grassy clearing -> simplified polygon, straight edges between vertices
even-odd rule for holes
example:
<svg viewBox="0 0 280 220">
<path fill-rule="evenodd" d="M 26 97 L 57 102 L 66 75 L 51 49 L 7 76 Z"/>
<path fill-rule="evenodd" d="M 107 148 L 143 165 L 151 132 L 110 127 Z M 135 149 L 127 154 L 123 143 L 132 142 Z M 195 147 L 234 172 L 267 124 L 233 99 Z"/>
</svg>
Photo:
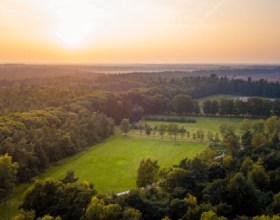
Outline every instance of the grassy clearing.
<svg viewBox="0 0 280 220">
<path fill-rule="evenodd" d="M 161 167 L 170 167 L 178 162 L 185 157 L 193 157 L 201 152 L 205 145 L 204 144 L 169 140 L 159 140 L 143 138 L 119 136 L 114 136 L 107 140 L 107 141 L 92 148 L 87 151 L 66 160 L 61 165 L 50 168 L 46 174 L 46 176 L 52 176 L 58 178 L 62 178 L 68 170 L 74 170 L 79 179 L 88 181 L 94 183 L 97 190 L 101 193 L 107 193 L 124 191 L 135 187 L 137 169 L 141 160 L 148 157 L 158 160 Z"/>
<path fill-rule="evenodd" d="M 161 167 L 170 167 L 174 164 L 176 164 L 182 159 L 186 157 L 192 158 L 201 152 L 206 146 L 205 144 L 194 142 L 155 139 L 143 137 L 136 137 L 115 135 L 104 142 L 74 156 L 61 161 L 58 165 L 53 166 L 47 170 L 43 177 L 50 177 L 63 178 L 68 170 L 74 170 L 77 177 L 79 177 L 79 181 L 85 180 L 94 184 L 99 193 L 108 194 L 115 192 L 119 192 L 134 188 L 135 188 L 137 169 L 141 160 L 148 157 L 158 160 Z M 17 208 L 22 201 L 24 192 L 28 185 L 19 185 L 4 203 L 0 203 L 0 219 L 8 219 L 16 213 Z"/>
<path fill-rule="evenodd" d="M 197 117 L 195 116 L 190 117 L 196 120 L 196 123 L 177 123 L 180 127 L 183 126 L 188 130 L 191 132 L 192 132 L 196 131 L 200 129 L 204 131 L 205 133 L 209 131 L 215 132 L 219 132 L 219 128 L 221 124 L 226 124 L 235 128 L 237 132 L 238 131 L 239 131 L 240 124 L 244 119 L 235 118 L 217 117 L 207 117 L 199 116 Z M 147 123 L 147 124 L 152 126 L 159 125 L 162 123 L 169 123 L 167 122 L 149 121 L 145 121 L 142 123 Z M 255 119 L 249 119 L 253 121 Z"/>
</svg>

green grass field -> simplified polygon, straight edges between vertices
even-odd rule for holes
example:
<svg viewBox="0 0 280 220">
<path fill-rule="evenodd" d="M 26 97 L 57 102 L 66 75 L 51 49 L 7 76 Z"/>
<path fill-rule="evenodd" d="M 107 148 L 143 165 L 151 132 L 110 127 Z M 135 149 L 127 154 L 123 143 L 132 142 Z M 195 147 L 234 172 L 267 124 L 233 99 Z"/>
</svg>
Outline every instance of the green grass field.
<svg viewBox="0 0 280 220">
<path fill-rule="evenodd" d="M 104 142 L 88 149 L 88 150 L 66 159 L 48 169 L 44 176 L 49 177 L 63 178 L 68 170 L 73 170 L 80 181 L 85 180 L 94 184 L 99 193 L 105 194 L 109 194 L 113 192 L 120 192 L 135 188 L 137 169 L 141 160 L 148 157 L 159 160 L 159 166 L 168 168 L 177 163 L 182 159 L 186 157 L 192 158 L 201 152 L 206 146 L 205 144 L 194 142 L 155 139 L 144 137 L 135 137 L 115 135 Z M 5 205 L 4 203 L 0 204 L 0 219 L 8 219 L 15 214 L 18 206 L 22 202 L 23 194 L 28 185 L 19 185 L 8 198 Z"/>
<path fill-rule="evenodd" d="M 192 132 L 201 129 L 206 132 L 210 131 L 215 132 L 219 132 L 219 128 L 221 124 L 226 124 L 235 128 L 238 133 L 240 127 L 240 123 L 245 119 L 235 118 L 219 117 L 195 116 L 190 116 L 190 118 L 196 119 L 196 123 L 176 123 L 180 126 L 183 126 L 188 130 Z M 163 123 L 167 124 L 168 122 L 149 121 L 145 121 L 142 123 L 146 123 L 152 126 L 158 125 L 162 123 Z M 253 121 L 255 120 L 253 119 L 249 119 Z"/>
<path fill-rule="evenodd" d="M 170 167 L 186 157 L 193 157 L 200 153 L 205 146 L 205 144 L 178 141 L 149 139 L 143 138 L 119 136 L 115 136 L 110 138 L 106 141 L 91 148 L 87 151 L 65 160 L 62 165 L 51 167 L 45 175 L 58 178 L 62 178 L 68 170 L 74 170 L 79 179 L 88 181 L 94 184 L 99 193 L 121 192 L 135 187 L 137 169 L 142 159 L 150 157 L 150 158 L 158 160 L 161 167 Z"/>
</svg>

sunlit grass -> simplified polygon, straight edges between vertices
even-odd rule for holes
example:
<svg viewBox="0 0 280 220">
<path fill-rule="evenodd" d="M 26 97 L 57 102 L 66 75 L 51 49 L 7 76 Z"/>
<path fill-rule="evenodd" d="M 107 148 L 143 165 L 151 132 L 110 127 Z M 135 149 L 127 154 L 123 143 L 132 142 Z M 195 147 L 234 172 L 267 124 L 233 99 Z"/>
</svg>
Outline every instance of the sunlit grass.
<svg viewBox="0 0 280 220">
<path fill-rule="evenodd" d="M 135 188 L 137 169 L 141 160 L 148 157 L 159 161 L 159 166 L 168 168 L 177 163 L 185 157 L 192 158 L 200 153 L 206 146 L 206 144 L 196 142 L 173 140 L 161 140 L 158 138 L 136 137 L 115 135 L 104 142 L 90 148 L 86 151 L 80 153 L 72 157 L 68 158 L 49 168 L 43 176 L 48 177 L 63 178 L 68 170 L 73 170 L 80 181 L 86 181 L 93 183 L 98 192 L 104 194 L 109 194 L 113 192 L 119 192 Z M 0 214 L 0 219 L 10 219 L 16 212 L 17 208 L 22 201 L 24 192 L 28 186 L 27 184 L 18 186 L 5 202 L 0 204 L 0 210 L 5 210 Z"/>
</svg>

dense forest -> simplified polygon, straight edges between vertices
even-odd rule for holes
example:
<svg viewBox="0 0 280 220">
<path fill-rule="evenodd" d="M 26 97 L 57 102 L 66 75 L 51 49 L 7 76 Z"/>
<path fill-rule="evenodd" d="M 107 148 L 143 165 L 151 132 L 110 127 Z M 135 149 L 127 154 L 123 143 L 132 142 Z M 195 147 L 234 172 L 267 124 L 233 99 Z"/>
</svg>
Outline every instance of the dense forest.
<svg viewBox="0 0 280 220">
<path fill-rule="evenodd" d="M 5 116 L 0 116 L 0 125 L 1 143 L 0 154 L 8 154 L 19 164 L 19 169 L 17 174 L 19 183 L 25 181 L 38 174 L 52 163 L 74 154 L 106 138 L 113 133 L 113 129 L 114 123 L 112 119 L 100 113 L 94 113 L 80 107 L 77 109 L 69 108 L 68 111 L 61 109 L 35 110 L 27 113 L 15 113 Z M 5 183 L 1 181 L 0 187 L 5 195 L 8 191 L 5 187 Z M 5 179 L 5 175 L 1 178 Z M 3 196 L 2 192 L 0 195 Z"/>
<path fill-rule="evenodd" d="M 109 113 L 108 106 L 112 109 L 117 111 L 121 108 L 123 113 L 119 116 L 113 117 L 118 124 L 124 116 L 133 119 L 134 115 L 145 114 L 168 114 L 172 113 L 179 114 L 214 114 L 248 116 L 267 116 L 279 114 L 279 101 L 270 101 L 257 98 L 253 98 L 245 102 L 243 101 L 232 103 L 228 100 L 220 103 L 217 110 L 201 110 L 196 99 L 213 95 L 222 94 L 241 96 L 250 96 L 271 98 L 275 99 L 280 98 L 280 86 L 279 82 L 268 82 L 264 80 L 252 81 L 251 79 L 245 80 L 229 79 L 226 77 L 218 77 L 213 74 L 211 76 L 183 77 L 166 78 L 162 77 L 162 73 L 127 73 L 129 74 L 99 75 L 81 75 L 80 77 L 72 76 L 61 76 L 50 78 L 31 78 L 12 80 L 2 80 L 0 94 L 0 114 L 5 115 L 14 112 L 23 112 L 51 107 L 59 107 L 76 102 L 92 103 L 97 108 L 93 110 L 103 112 L 109 116 L 116 113 Z M 256 106 L 266 108 L 256 114 L 254 110 Z M 227 104 L 231 109 L 227 110 Z"/>
</svg>

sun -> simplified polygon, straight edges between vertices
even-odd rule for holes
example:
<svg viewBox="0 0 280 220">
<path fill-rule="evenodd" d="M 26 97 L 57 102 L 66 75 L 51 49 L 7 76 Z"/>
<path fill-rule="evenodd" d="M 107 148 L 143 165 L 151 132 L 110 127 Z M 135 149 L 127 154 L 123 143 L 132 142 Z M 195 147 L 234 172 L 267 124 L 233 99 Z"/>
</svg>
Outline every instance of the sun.
<svg viewBox="0 0 280 220">
<path fill-rule="evenodd" d="M 63 17 L 63 20 L 59 23 L 57 28 L 55 32 L 55 36 L 58 42 L 64 46 L 69 47 L 77 47 L 82 46 L 86 42 L 89 35 L 91 31 L 90 27 L 80 23 L 79 21 L 75 21 L 69 22 L 69 20 L 62 21 L 65 19 Z"/>
<path fill-rule="evenodd" d="M 88 1 L 70 1 L 60 0 L 61 6 L 57 5 L 53 13 L 54 13 L 55 26 L 53 34 L 56 39 L 59 43 L 65 47 L 72 48 L 79 47 L 83 45 L 87 42 L 94 31 L 95 25 L 95 19 L 97 12 L 94 6 Z M 67 4 L 64 3 L 67 2 Z"/>
</svg>

